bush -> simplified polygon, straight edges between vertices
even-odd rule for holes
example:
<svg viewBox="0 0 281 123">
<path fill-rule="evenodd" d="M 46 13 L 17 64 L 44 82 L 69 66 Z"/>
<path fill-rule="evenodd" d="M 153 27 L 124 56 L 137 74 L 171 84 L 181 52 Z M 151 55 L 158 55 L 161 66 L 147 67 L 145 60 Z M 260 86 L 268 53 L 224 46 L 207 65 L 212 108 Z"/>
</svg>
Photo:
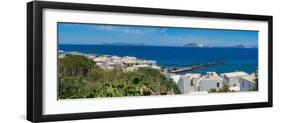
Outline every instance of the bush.
<svg viewBox="0 0 281 123">
<path fill-rule="evenodd" d="M 217 89 L 213 88 L 211 89 L 210 90 L 209 88 L 208 93 L 213 93 L 217 92 Z"/>
<path fill-rule="evenodd" d="M 213 88 L 208 90 L 208 93 L 219 93 L 230 92 L 234 92 L 236 91 L 232 91 L 230 90 L 228 85 L 223 85 L 223 87 L 219 89 L 217 89 Z"/>
<path fill-rule="evenodd" d="M 66 58 L 59 59 L 59 71 L 61 75 L 68 76 L 87 76 L 87 75 L 89 71 L 90 70 L 96 66 L 95 62 L 83 56 L 75 55 L 70 55 L 68 56 L 64 57 Z"/>
<path fill-rule="evenodd" d="M 59 59 L 59 98 L 63 99 L 86 98 L 109 97 L 134 96 L 164 95 L 169 94 L 180 94 L 180 90 L 176 84 L 170 80 L 166 79 L 164 75 L 158 70 L 150 68 L 140 68 L 137 70 L 130 72 L 123 72 L 121 68 L 116 67 L 112 70 L 105 70 L 97 66 L 95 62 L 83 56 L 73 55 L 69 55 L 64 58 Z"/>
</svg>

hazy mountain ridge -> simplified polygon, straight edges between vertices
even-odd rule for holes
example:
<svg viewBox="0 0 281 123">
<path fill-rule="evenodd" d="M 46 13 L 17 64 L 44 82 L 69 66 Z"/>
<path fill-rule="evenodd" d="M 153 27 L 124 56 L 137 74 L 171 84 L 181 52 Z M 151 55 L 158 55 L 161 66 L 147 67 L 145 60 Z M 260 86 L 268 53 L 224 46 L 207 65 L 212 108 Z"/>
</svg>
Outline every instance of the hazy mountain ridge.
<svg viewBox="0 0 281 123">
<path fill-rule="evenodd" d="M 187 47 L 200 48 L 258 48 L 256 47 L 248 47 L 244 45 L 240 44 L 231 46 L 208 46 L 200 44 L 193 42 L 192 43 L 188 43 L 184 45 L 183 46 L 183 47 Z"/>
<path fill-rule="evenodd" d="M 203 45 L 196 43 L 187 43 L 189 44 L 185 44 L 184 47 L 205 47 Z"/>
</svg>

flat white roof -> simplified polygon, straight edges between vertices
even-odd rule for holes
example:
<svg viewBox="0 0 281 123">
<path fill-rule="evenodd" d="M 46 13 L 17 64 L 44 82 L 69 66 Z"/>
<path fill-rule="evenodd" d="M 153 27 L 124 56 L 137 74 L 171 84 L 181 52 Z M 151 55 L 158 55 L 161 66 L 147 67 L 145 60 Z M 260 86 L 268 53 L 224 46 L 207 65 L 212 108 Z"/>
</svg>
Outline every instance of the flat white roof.
<svg viewBox="0 0 281 123">
<path fill-rule="evenodd" d="M 235 72 L 224 73 L 221 75 L 224 75 L 228 77 L 236 77 L 248 75 L 246 72 L 240 71 Z"/>
<path fill-rule="evenodd" d="M 203 76 L 202 80 L 222 80 L 222 78 L 215 72 L 207 72 L 207 75 Z"/>
<path fill-rule="evenodd" d="M 217 76 L 205 76 L 200 80 L 222 80 L 221 77 Z"/>
<path fill-rule="evenodd" d="M 251 82 L 255 83 L 255 81 L 254 81 L 256 77 L 254 76 L 256 75 L 252 74 L 250 75 L 249 75 L 241 77 L 242 78 Z"/>
<path fill-rule="evenodd" d="M 201 76 L 201 74 L 197 73 L 188 73 L 183 76 L 188 76 L 192 78 L 200 78 Z"/>
</svg>

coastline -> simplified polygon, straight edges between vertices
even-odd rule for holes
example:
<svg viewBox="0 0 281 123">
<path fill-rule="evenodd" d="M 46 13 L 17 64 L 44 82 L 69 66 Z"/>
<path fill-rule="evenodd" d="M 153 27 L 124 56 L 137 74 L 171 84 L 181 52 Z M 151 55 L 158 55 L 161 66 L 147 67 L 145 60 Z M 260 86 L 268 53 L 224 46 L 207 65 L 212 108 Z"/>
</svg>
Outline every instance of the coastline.
<svg viewBox="0 0 281 123">
<path fill-rule="evenodd" d="M 171 72 L 172 73 L 178 73 L 174 71 L 179 71 L 180 74 L 180 71 L 186 71 L 181 73 L 184 73 L 182 74 L 189 73 L 198 73 L 205 74 L 210 71 L 214 71 L 220 74 L 223 73 L 237 71 L 242 71 L 238 69 L 236 70 L 223 72 L 219 72 L 214 70 L 210 70 L 205 72 L 202 72 L 199 70 L 211 67 L 217 67 L 220 65 L 230 64 L 226 61 L 214 61 L 202 63 L 192 64 L 188 65 L 168 66 L 160 64 L 157 60 L 144 59 L 133 56 L 122 56 L 107 54 L 88 53 L 84 53 L 79 51 L 68 51 L 60 50 L 58 51 L 59 55 L 64 54 L 80 55 L 88 57 L 88 58 L 92 59 L 96 57 L 109 57 L 120 59 L 121 58 L 127 58 L 135 60 L 152 62 L 153 66 L 157 67 L 157 69 L 167 70 Z M 251 71 L 253 72 L 245 72 L 248 73 L 253 73 L 256 71 Z M 107 58 L 103 59 L 105 60 Z M 173 71 L 175 72 L 172 72 Z"/>
<path fill-rule="evenodd" d="M 122 57 L 127 56 L 133 56 L 139 59 L 146 59 L 153 60 L 157 61 L 158 65 L 163 68 L 167 68 L 186 67 L 196 65 L 222 61 L 226 62 L 226 64 L 216 65 L 218 66 L 203 67 L 205 68 L 195 70 L 194 72 L 205 73 L 209 71 L 215 71 L 219 73 L 223 73 L 228 72 L 241 70 L 246 72 L 251 73 L 255 71 L 258 65 L 258 54 L 257 49 L 253 48 L 199 48 L 177 47 L 173 47 L 151 46 L 130 46 L 108 45 L 77 45 L 71 44 L 73 45 L 59 45 L 59 49 L 69 52 L 76 51 L 86 54 L 93 54 L 93 53 L 101 55 L 114 55 Z"/>
<path fill-rule="evenodd" d="M 131 56 L 126 56 L 122 57 L 114 55 L 106 55 L 90 54 L 86 54 L 78 52 L 67 52 L 60 50 L 59 53 L 59 58 L 63 59 L 64 58 L 69 55 L 76 55 L 83 56 L 95 62 L 101 68 L 105 70 L 112 70 L 116 68 L 120 68 L 125 72 L 130 72 L 135 71 L 142 68 L 149 68 L 153 69 L 158 70 L 165 76 L 167 80 L 172 80 L 180 89 L 182 93 L 187 94 L 209 93 L 228 92 L 251 91 L 255 85 L 255 81 L 257 78 L 256 73 L 247 73 L 243 71 L 232 71 L 227 73 L 223 73 L 219 74 L 215 71 L 209 71 L 204 74 L 200 73 L 192 72 L 193 66 L 196 70 L 196 67 L 206 67 L 225 63 L 210 63 L 197 65 L 186 67 L 190 69 L 190 72 L 182 73 L 173 72 L 172 69 L 163 68 L 157 65 L 157 61 L 151 60 L 141 59 Z M 248 83 L 247 87 L 245 87 L 244 82 Z M 226 84 L 228 89 L 223 90 L 225 87 Z"/>
</svg>

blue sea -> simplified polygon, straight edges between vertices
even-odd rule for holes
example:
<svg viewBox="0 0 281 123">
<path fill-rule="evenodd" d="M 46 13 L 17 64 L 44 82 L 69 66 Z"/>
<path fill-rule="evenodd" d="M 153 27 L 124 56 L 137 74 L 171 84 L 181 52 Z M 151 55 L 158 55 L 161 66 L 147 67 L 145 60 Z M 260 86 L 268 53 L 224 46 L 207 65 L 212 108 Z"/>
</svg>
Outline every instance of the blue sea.
<svg viewBox="0 0 281 123">
<path fill-rule="evenodd" d="M 123 56 L 132 56 L 136 57 L 140 59 L 152 60 L 156 60 L 158 65 L 164 68 L 169 67 L 175 67 L 190 66 L 194 65 L 210 63 L 211 62 L 223 61 L 226 63 L 213 66 L 205 67 L 190 72 L 203 73 L 210 71 L 214 71 L 218 73 L 221 73 L 237 71 L 243 71 L 249 73 L 255 72 L 257 68 L 258 64 L 258 48 L 199 48 L 177 47 L 155 46 L 130 46 L 108 45 L 59 45 L 59 50 L 68 51 L 75 51 L 88 54 L 110 55 Z"/>
</svg>

